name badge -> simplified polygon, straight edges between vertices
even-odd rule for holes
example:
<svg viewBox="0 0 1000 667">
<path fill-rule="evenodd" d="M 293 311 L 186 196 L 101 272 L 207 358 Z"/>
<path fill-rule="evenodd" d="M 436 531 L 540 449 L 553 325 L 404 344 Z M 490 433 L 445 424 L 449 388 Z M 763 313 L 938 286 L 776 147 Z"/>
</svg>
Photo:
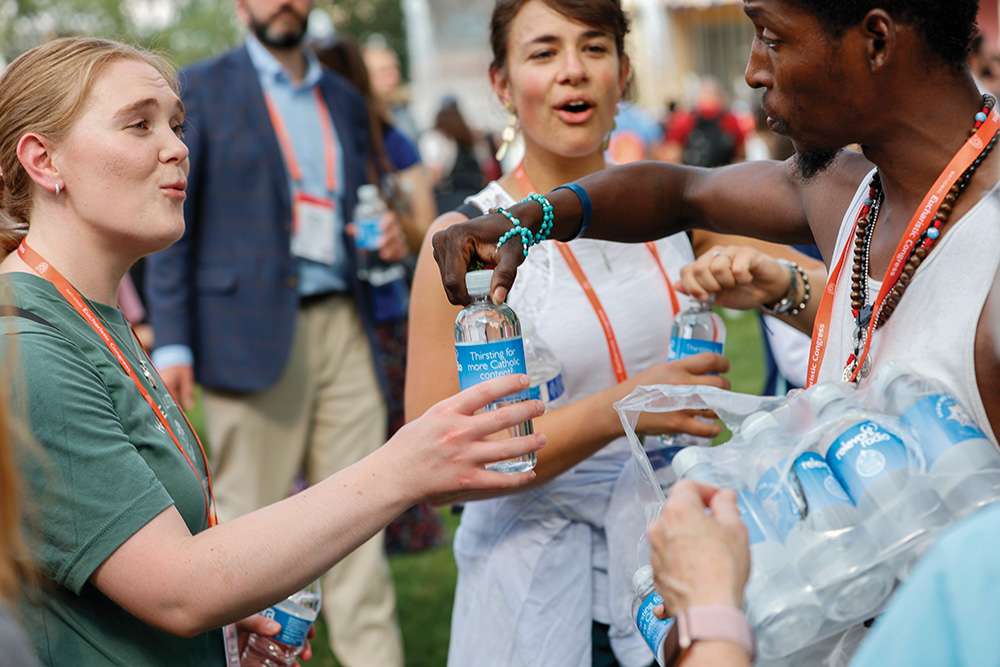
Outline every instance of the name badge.
<svg viewBox="0 0 1000 667">
<path fill-rule="evenodd" d="M 337 235 L 335 231 L 335 203 L 332 199 L 314 196 L 301 192 L 296 192 L 293 202 L 293 220 L 291 244 L 291 252 L 297 257 L 328 265 L 333 265 L 336 254 Z"/>
</svg>

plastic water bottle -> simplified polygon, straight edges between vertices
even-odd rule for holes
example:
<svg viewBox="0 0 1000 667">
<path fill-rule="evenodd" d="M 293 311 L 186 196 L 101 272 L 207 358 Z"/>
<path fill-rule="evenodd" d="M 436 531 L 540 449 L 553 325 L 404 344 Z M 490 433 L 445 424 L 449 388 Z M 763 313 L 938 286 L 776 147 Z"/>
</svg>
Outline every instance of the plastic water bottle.
<svg viewBox="0 0 1000 667">
<path fill-rule="evenodd" d="M 303 651 L 308 633 L 318 615 L 321 604 L 321 594 L 318 580 L 279 603 L 259 613 L 281 624 L 282 630 L 273 638 L 251 633 L 241 658 L 241 667 L 290 667 L 296 664 L 296 657 Z"/>
<path fill-rule="evenodd" d="M 687 447 L 676 454 L 671 465 L 678 476 L 736 491 L 740 516 L 748 531 L 751 555 L 751 572 L 746 588 L 746 604 L 748 615 L 755 628 L 761 657 L 776 658 L 786 656 L 807 645 L 816 636 L 824 617 L 816 597 L 800 578 L 786 550 L 758 498 L 744 486 L 741 480 L 725 470 L 713 465 L 709 448 Z"/>
<path fill-rule="evenodd" d="M 868 527 L 883 549 L 890 549 L 926 534 L 929 529 L 942 526 L 952 520 L 938 493 L 923 485 L 909 484 L 910 474 L 908 451 L 901 434 L 892 429 L 878 414 L 847 401 L 841 387 L 832 384 L 816 387 L 808 401 L 819 420 L 819 433 L 814 449 L 826 462 L 857 507 L 861 520 L 868 522 Z M 828 414 L 835 416 L 827 420 Z"/>
<path fill-rule="evenodd" d="M 561 362 L 542 337 L 538 334 L 533 322 L 529 319 L 522 316 L 521 320 L 526 369 L 530 380 L 529 394 L 532 399 L 541 399 L 545 404 L 547 409 L 555 409 L 568 403 L 563 379 Z"/>
<path fill-rule="evenodd" d="M 900 364 L 889 364 L 882 368 L 873 382 L 872 390 L 876 406 L 885 413 L 895 416 L 912 431 L 924 459 L 929 484 L 942 496 L 947 506 L 956 517 L 962 517 L 985 505 L 1000 499 L 1000 453 L 944 384 L 936 380 L 916 375 Z"/>
<path fill-rule="evenodd" d="M 355 246 L 358 252 L 358 278 L 376 287 L 381 287 L 406 278 L 405 267 L 399 262 L 389 263 L 382 260 L 378 254 L 379 244 L 382 238 L 381 221 L 388 208 L 381 197 L 378 186 L 371 184 L 364 184 L 358 187 L 358 200 L 353 213 L 353 221 L 355 228 Z"/>
<path fill-rule="evenodd" d="M 466 275 L 466 286 L 472 302 L 459 313 L 455 321 L 454 335 L 460 388 L 465 389 L 486 380 L 513 374 L 526 374 L 525 356 L 520 323 L 516 314 L 505 304 L 497 306 L 488 298 L 493 270 L 470 271 Z M 525 456 L 488 465 L 489 469 L 509 473 L 525 472 L 534 468 L 537 459 L 533 452 Z M 511 403 L 530 399 L 528 389 L 508 395 L 485 408 L 492 409 Z M 512 428 L 516 437 L 533 433 L 532 421 L 528 420 Z"/>
<path fill-rule="evenodd" d="M 874 565 L 878 551 L 876 543 L 863 525 L 859 525 L 860 517 L 853 502 L 823 458 L 814 452 L 808 451 L 795 458 L 784 456 L 761 474 L 754 491 L 772 519 L 803 579 L 816 588 L 826 615 L 837 621 L 860 621 L 869 618 L 891 594 L 895 583 L 893 568 L 881 563 Z M 777 420 L 769 413 L 761 412 L 747 416 L 739 431 L 757 457 L 766 464 L 788 449 L 780 444 L 786 437 Z"/>
<path fill-rule="evenodd" d="M 635 593 L 632 605 L 632 618 L 638 629 L 653 653 L 657 664 L 661 667 L 665 667 L 666 663 L 664 641 L 670 628 L 674 623 L 674 618 L 660 619 L 654 615 L 653 609 L 663 603 L 663 598 L 656 592 L 653 579 L 653 570 L 651 566 L 645 565 L 636 570 L 632 578 L 632 582 Z"/>
<path fill-rule="evenodd" d="M 723 353 L 725 338 L 725 326 L 720 316 L 711 309 L 715 299 L 711 294 L 706 302 L 697 302 L 692 306 L 681 312 L 675 317 L 672 328 L 668 361 L 680 359 L 703 352 Z M 665 446 L 682 447 L 694 445 L 701 446 L 711 446 L 712 438 L 694 436 L 682 433 L 661 436 Z M 707 423 L 714 423 L 711 419 L 697 417 Z"/>
</svg>

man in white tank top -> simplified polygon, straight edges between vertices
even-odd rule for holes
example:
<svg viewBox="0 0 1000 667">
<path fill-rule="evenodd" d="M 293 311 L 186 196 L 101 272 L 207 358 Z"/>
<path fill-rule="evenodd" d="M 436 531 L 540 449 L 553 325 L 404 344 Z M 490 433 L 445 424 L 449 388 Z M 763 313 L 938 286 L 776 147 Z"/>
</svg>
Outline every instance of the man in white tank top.
<svg viewBox="0 0 1000 667">
<path fill-rule="evenodd" d="M 817 243 L 832 275 L 827 291 L 814 275 L 808 300 L 802 273 L 753 252 L 723 249 L 707 254 L 685 273 L 685 285 L 694 297 L 717 291 L 717 304 L 732 307 L 777 306 L 785 320 L 808 332 L 816 324 L 809 374 L 811 382 L 845 378 L 864 383 L 874 369 L 891 359 L 904 359 L 947 383 L 995 441 L 1000 424 L 1000 365 L 987 328 L 979 323 L 1000 259 L 1000 206 L 993 192 L 1000 176 L 1000 154 L 993 150 L 1000 121 L 994 98 L 983 98 L 964 62 L 978 11 L 978 0 L 915 0 L 900 11 L 880 0 L 833 4 L 827 0 L 744 0 L 744 9 L 756 32 L 746 71 L 747 83 L 764 91 L 763 102 L 771 129 L 792 139 L 799 153 L 785 162 L 753 162 L 708 171 L 660 163 L 640 163 L 609 169 L 578 181 L 583 190 L 559 189 L 546 196 L 555 210 L 551 238 L 589 237 L 637 243 L 694 227 L 788 243 Z M 436 234 L 434 244 L 448 295 L 456 304 L 468 301 L 462 278 L 471 253 L 495 264 L 494 299 L 506 296 L 523 256 L 519 243 L 495 244 L 511 223 L 502 215 L 490 214 Z M 526 226 L 539 230 L 543 209 L 530 201 L 508 209 Z M 857 143 L 863 152 L 839 149 Z M 584 222 L 586 205 L 592 205 L 592 216 Z"/>
</svg>

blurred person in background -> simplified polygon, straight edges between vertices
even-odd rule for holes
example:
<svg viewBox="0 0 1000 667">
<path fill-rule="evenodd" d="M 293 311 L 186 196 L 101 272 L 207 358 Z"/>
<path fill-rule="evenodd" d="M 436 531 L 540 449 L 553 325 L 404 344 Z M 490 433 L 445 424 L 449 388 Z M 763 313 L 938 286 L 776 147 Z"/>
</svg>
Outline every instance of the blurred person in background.
<svg viewBox="0 0 1000 667">
<path fill-rule="evenodd" d="M 323 65 L 340 74 L 357 87 L 365 99 L 369 124 L 369 152 L 368 177 L 370 182 L 382 184 L 383 197 L 400 219 L 410 247 L 418 250 L 428 227 L 436 214 L 433 196 L 426 182 L 423 166 L 412 143 L 376 113 L 371 93 L 367 70 L 360 47 L 352 38 L 339 33 L 326 40 L 312 45 Z M 392 435 L 405 423 L 403 406 L 408 330 L 405 308 L 394 318 L 374 324 L 378 350 L 387 379 L 388 435 Z M 445 540 L 443 524 L 436 510 L 425 504 L 418 504 L 390 523 L 386 531 L 386 549 L 388 553 L 415 552 L 436 546 Z M 405 258 L 408 269 L 412 273 L 415 256 Z"/>
<path fill-rule="evenodd" d="M 433 187 L 438 212 L 450 211 L 463 203 L 465 199 L 479 191 L 487 181 L 484 165 L 492 159 L 494 150 L 487 138 L 468 124 L 455 97 L 449 95 L 444 98 L 437 113 L 433 127 L 420 135 L 420 150 L 428 170 L 428 178 Z"/>
<path fill-rule="evenodd" d="M 668 125 L 661 156 L 666 161 L 700 167 L 715 167 L 742 161 L 745 157 L 745 134 L 738 119 L 729 109 L 727 96 L 724 89 L 715 77 L 703 75 L 691 110 L 678 109 L 672 114 Z"/>
<path fill-rule="evenodd" d="M 362 53 L 369 75 L 372 95 L 375 101 L 376 109 L 380 117 L 401 132 L 413 143 L 417 143 L 421 130 L 409 109 L 409 99 L 404 85 L 398 56 L 389 45 L 384 36 L 376 34 L 368 38 L 363 45 Z"/>
<path fill-rule="evenodd" d="M 368 166 L 369 181 L 380 185 L 384 196 L 401 221 L 410 250 L 414 253 L 418 252 L 427 229 L 437 214 L 433 196 L 416 144 L 381 114 L 379 104 L 373 94 L 370 76 L 361 48 L 352 37 L 338 33 L 332 37 L 312 45 L 321 63 L 350 81 L 361 93 L 365 100 L 368 115 L 370 160 Z"/>
</svg>

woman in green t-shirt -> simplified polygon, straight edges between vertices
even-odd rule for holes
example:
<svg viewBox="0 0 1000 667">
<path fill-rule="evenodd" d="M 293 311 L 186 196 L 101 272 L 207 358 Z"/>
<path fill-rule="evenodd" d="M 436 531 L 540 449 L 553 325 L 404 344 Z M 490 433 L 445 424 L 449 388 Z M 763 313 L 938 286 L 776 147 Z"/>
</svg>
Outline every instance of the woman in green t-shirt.
<svg viewBox="0 0 1000 667">
<path fill-rule="evenodd" d="M 6 353 L 16 344 L 17 364 L 12 364 L 14 407 L 42 448 L 42 459 L 21 458 L 23 476 L 37 506 L 40 540 L 30 546 L 41 570 L 53 583 L 21 606 L 24 623 L 43 662 L 52 665 L 224 665 L 223 626 L 239 622 L 244 629 L 273 635 L 277 624 L 253 615 L 304 587 L 417 501 L 443 499 L 464 491 L 523 487 L 534 474 L 507 475 L 485 470 L 485 463 L 526 454 L 544 444 L 544 435 L 493 441 L 485 437 L 542 413 L 542 403 L 532 400 L 475 416 L 476 410 L 529 384 L 525 376 L 512 376 L 485 383 L 434 406 L 425 417 L 406 426 L 374 454 L 289 499 L 224 524 L 215 525 L 207 460 L 194 432 L 148 360 L 115 302 L 119 283 L 133 262 L 176 241 L 184 230 L 183 208 L 188 171 L 188 150 L 181 138 L 185 118 L 173 70 L 155 55 L 107 40 L 73 38 L 55 41 L 27 52 L 11 64 L 0 80 L 0 211 L 16 223 L 2 238 L 6 257 L 0 264 L 1 345 Z"/>
</svg>

